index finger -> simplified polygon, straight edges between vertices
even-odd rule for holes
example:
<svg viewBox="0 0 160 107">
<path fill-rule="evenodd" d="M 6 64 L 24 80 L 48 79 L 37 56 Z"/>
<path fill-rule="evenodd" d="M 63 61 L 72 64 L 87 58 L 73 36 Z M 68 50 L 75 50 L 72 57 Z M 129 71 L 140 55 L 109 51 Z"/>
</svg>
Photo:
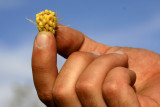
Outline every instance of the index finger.
<svg viewBox="0 0 160 107">
<path fill-rule="evenodd" d="M 97 42 L 89 38 L 79 31 L 66 26 L 60 25 L 60 23 L 56 29 L 56 33 L 55 35 L 57 46 L 57 50 L 59 54 L 66 58 L 73 52 L 78 51 L 88 52 L 95 51 L 97 52 L 104 53 L 111 47 Z"/>
</svg>

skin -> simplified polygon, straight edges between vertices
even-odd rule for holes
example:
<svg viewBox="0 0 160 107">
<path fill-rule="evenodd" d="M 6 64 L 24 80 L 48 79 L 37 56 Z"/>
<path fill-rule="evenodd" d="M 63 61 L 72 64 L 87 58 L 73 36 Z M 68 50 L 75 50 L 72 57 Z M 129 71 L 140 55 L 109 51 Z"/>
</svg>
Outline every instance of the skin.
<svg viewBox="0 0 160 107">
<path fill-rule="evenodd" d="M 56 35 L 54 36 L 48 32 L 41 32 L 37 34 L 33 47 L 32 64 L 33 77 L 36 90 L 39 98 L 43 103 L 49 107 L 114 107 L 160 107 L 160 55 L 154 52 L 148 50 L 135 48 L 123 47 L 111 47 L 97 42 L 89 38 L 80 32 L 71 28 L 59 25 L 63 27 L 57 27 Z M 58 74 L 56 63 L 57 65 L 57 53 L 58 53 L 67 59 L 65 63 Z M 43 41 L 47 40 L 47 42 Z"/>
</svg>

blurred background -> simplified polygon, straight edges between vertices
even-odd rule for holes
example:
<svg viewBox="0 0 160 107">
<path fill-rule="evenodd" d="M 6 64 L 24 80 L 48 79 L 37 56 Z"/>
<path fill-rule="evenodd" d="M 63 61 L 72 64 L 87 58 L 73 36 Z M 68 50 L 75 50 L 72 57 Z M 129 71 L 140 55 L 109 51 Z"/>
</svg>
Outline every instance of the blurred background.
<svg viewBox="0 0 160 107">
<path fill-rule="evenodd" d="M 35 15 L 41 11 L 48 9 L 54 11 L 56 11 L 59 18 L 63 18 L 62 24 L 66 25 L 78 30 L 82 32 L 91 38 L 99 42 L 112 46 L 120 46 L 142 48 L 148 49 L 156 52 L 160 54 L 160 0 L 0 0 L 0 107 L 45 107 L 37 98 L 33 83 L 31 67 L 31 62 L 32 48 L 33 42 L 35 37 L 38 31 L 35 25 L 24 18 L 29 18 L 35 21 Z M 60 69 L 65 61 L 62 57 L 58 56 L 58 69 Z"/>
</svg>

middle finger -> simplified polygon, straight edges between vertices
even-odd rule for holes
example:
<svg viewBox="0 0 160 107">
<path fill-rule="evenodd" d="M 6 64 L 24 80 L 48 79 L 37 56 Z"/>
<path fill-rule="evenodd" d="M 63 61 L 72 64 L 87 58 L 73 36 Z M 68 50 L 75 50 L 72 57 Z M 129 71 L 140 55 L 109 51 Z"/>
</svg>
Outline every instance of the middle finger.
<svg viewBox="0 0 160 107">
<path fill-rule="evenodd" d="M 79 76 L 89 64 L 90 63 L 98 56 L 97 54 L 93 54 L 84 52 L 75 52 L 71 54 L 62 68 L 56 80 L 55 84 L 53 88 L 53 95 L 56 105 L 62 107 L 81 107 L 81 105 L 76 94 L 75 90 L 75 86 L 77 79 L 78 81 Z"/>
</svg>

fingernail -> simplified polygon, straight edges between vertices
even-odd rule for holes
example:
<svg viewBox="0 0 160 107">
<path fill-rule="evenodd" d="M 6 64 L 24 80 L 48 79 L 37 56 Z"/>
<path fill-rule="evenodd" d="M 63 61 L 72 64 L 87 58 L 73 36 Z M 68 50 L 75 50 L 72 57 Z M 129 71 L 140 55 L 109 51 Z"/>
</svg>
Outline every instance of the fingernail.
<svg viewBox="0 0 160 107">
<path fill-rule="evenodd" d="M 36 47 L 40 49 L 46 48 L 48 46 L 49 38 L 49 37 L 46 32 L 42 32 L 38 34 L 36 38 L 35 43 Z"/>
<path fill-rule="evenodd" d="M 102 54 L 100 52 L 92 51 L 93 52 L 89 52 L 95 55 L 100 56 Z"/>
<path fill-rule="evenodd" d="M 119 54 L 126 54 L 122 51 L 119 50 L 112 53 Z"/>
</svg>

